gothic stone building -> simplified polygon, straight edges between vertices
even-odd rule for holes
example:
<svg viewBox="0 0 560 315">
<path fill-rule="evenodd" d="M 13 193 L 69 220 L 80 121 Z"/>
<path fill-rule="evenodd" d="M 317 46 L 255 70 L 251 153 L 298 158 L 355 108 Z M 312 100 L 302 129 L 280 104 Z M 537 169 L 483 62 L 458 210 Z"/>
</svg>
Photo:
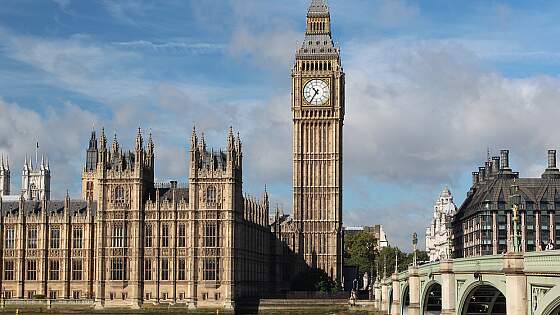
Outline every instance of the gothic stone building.
<svg viewBox="0 0 560 315">
<path fill-rule="evenodd" d="M 521 251 L 540 251 L 542 244 L 547 244 L 551 239 L 556 247 L 560 245 L 560 172 L 556 165 L 556 150 L 548 150 L 548 166 L 539 178 L 521 178 L 517 172 L 513 172 L 509 166 L 509 151 L 502 149 L 500 158 L 497 156 L 486 162 L 477 171 L 472 173 L 472 185 L 466 199 L 459 209 L 454 217 L 452 225 L 455 257 L 465 257 L 498 254 L 512 250 L 513 228 L 512 214 L 510 202 L 510 190 L 512 185 L 518 185 L 521 196 L 519 230 L 521 237 Z"/>
<path fill-rule="evenodd" d="M 342 256 L 342 153 L 343 123 L 345 111 L 345 78 L 340 57 L 340 50 L 333 43 L 329 8 L 324 0 L 313 0 L 307 14 L 307 28 L 303 44 L 297 51 L 292 74 L 293 157 L 293 216 L 273 224 L 273 230 L 281 235 L 280 238 L 286 241 L 290 248 L 303 263 L 298 266 L 317 268 L 325 271 L 331 278 L 342 281 Z"/>
<path fill-rule="evenodd" d="M 426 250 L 428 253 L 430 261 L 436 261 L 447 258 L 451 255 L 451 234 L 449 230 L 449 226 L 457 209 L 457 208 L 453 201 L 453 197 L 447 186 L 446 188 L 445 186 L 434 206 L 434 211 L 431 224 L 426 230 Z"/>
<path fill-rule="evenodd" d="M 279 210 L 269 223 L 269 203 L 266 190 L 260 200 L 244 195 L 242 186 L 243 170 L 242 142 L 230 129 L 225 150 L 208 150 L 204 139 L 193 130 L 187 167 L 189 171 L 188 184 L 160 184 L 154 182 L 155 148 L 151 133 L 146 144 L 139 129 L 133 150 L 123 150 L 115 136 L 110 146 L 103 131 L 99 138 L 92 131 L 82 175 L 82 195 L 80 200 L 50 200 L 47 192 L 25 199 L 25 192 L 15 201 L 0 201 L 1 270 L 0 289 L 4 297 L 21 299 L 44 296 L 54 299 L 90 299 L 98 306 L 138 306 L 144 303 L 175 303 L 195 307 L 233 307 L 241 298 L 262 296 L 268 293 L 289 289 L 289 283 L 298 272 L 311 268 L 320 268 L 337 280 L 341 280 L 342 257 L 342 129 L 344 114 L 344 73 L 341 66 L 339 49 L 333 45 L 330 28 L 330 13 L 324 0 L 313 0 L 308 12 L 305 42 L 298 51 L 292 74 L 293 90 L 292 94 L 294 179 L 294 216 L 283 215 Z"/>
<path fill-rule="evenodd" d="M 182 303 L 192 307 L 207 306 L 233 307 L 235 299 L 245 296 L 256 296 L 269 291 L 270 261 L 267 252 L 270 241 L 270 230 L 268 226 L 268 198 L 265 192 L 262 200 L 246 197 L 242 193 L 242 163 L 241 140 L 230 131 L 225 150 L 214 151 L 207 149 L 203 138 L 199 140 L 194 130 L 191 141 L 188 185 L 180 185 L 175 182 L 166 185 L 154 183 L 154 145 L 151 135 L 145 147 L 142 135 L 137 133 L 135 150 L 123 152 L 116 137 L 109 149 L 104 132 L 97 143 L 96 134 L 92 133 L 82 180 L 82 200 L 51 201 L 46 199 L 2 203 L 3 268 L 2 289 L 4 298 L 31 298 L 40 294 L 52 298 L 94 299 L 98 306 L 119 305 L 137 306 L 141 303 L 159 302 Z"/>
</svg>

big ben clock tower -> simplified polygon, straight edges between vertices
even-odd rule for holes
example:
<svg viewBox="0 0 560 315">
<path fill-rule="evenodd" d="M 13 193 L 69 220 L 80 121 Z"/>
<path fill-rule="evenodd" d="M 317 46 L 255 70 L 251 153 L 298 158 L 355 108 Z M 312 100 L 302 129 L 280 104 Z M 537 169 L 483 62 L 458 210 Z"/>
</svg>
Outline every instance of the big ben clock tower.
<svg viewBox="0 0 560 315">
<path fill-rule="evenodd" d="M 333 44 L 329 9 L 326 0 L 312 0 L 308 12 L 305 39 L 301 47 L 297 50 L 295 63 L 292 73 L 293 153 L 293 212 L 295 227 L 294 251 L 304 259 L 308 266 L 322 269 L 333 279 L 341 280 L 342 270 L 342 155 L 343 125 L 345 106 L 345 82 L 339 49 Z"/>
</svg>

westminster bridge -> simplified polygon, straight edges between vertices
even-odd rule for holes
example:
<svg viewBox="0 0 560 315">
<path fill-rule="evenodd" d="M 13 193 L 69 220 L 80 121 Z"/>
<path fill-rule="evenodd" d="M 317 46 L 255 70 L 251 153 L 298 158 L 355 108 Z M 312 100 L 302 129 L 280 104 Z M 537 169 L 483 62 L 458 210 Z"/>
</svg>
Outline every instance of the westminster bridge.
<svg viewBox="0 0 560 315">
<path fill-rule="evenodd" d="M 374 307 L 385 314 L 410 314 L 414 315 L 429 314 L 526 314 L 551 315 L 560 313 L 560 251 L 543 251 L 541 252 L 521 253 L 454 259 L 417 266 L 411 266 L 408 270 L 377 281 L 374 287 Z"/>
</svg>

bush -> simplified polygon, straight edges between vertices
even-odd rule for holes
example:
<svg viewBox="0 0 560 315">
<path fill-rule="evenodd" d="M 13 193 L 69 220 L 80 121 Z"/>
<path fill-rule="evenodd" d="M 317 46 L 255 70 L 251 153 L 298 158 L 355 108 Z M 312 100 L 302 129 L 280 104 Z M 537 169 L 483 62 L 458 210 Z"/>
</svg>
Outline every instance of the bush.
<svg viewBox="0 0 560 315">
<path fill-rule="evenodd" d="M 293 279 L 291 286 L 291 291 L 316 291 L 330 293 L 337 292 L 341 290 L 341 286 L 331 279 L 324 271 L 319 269 L 313 268 L 314 269 L 307 270 L 300 273 Z"/>
</svg>

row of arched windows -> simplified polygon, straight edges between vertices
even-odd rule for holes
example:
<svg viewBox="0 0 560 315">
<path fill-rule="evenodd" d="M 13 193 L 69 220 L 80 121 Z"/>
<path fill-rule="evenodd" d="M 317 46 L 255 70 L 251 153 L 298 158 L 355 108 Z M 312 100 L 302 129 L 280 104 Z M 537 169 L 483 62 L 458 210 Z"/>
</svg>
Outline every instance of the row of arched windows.
<svg viewBox="0 0 560 315">
<path fill-rule="evenodd" d="M 304 61 L 302 64 L 302 70 L 307 71 L 329 71 L 332 69 L 331 62 L 329 61 Z"/>
<path fill-rule="evenodd" d="M 316 31 L 325 31 L 326 29 L 326 22 L 322 21 L 324 22 L 310 22 L 310 24 L 309 26 L 311 31 L 315 32 Z"/>
</svg>

